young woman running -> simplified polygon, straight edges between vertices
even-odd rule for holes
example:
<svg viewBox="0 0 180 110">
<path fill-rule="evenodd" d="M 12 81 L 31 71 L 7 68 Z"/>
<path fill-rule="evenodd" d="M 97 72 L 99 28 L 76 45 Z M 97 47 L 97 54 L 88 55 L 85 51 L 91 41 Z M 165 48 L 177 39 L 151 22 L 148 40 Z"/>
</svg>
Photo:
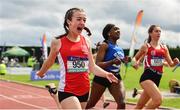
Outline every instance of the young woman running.
<svg viewBox="0 0 180 110">
<path fill-rule="evenodd" d="M 158 88 L 162 75 L 163 71 L 163 63 L 165 60 L 168 64 L 168 65 L 172 67 L 179 63 L 179 59 L 178 58 L 174 58 L 173 61 L 171 58 L 167 47 L 159 42 L 161 35 L 161 30 L 160 26 L 155 25 L 151 25 L 148 31 L 149 36 L 147 41 L 148 42 L 142 45 L 142 46 L 135 56 L 132 60 L 134 69 L 138 69 L 141 57 L 142 58 L 144 58 L 144 71 L 140 79 L 140 84 L 143 90 L 136 106 L 135 109 L 142 109 L 145 105 L 147 103 L 147 101 L 148 103 L 146 107 L 148 109 L 153 109 L 157 108 L 161 105 L 162 101 L 162 96 L 159 89 Z M 148 102 L 148 101 L 150 100 L 150 102 Z"/>
<path fill-rule="evenodd" d="M 47 59 L 43 64 L 41 68 L 37 73 L 38 76 L 43 77 L 48 69 L 52 66 L 55 60 L 56 56 L 58 56 L 60 67 L 60 78 L 58 90 L 58 95 L 59 101 L 61 104 L 62 109 L 84 109 L 89 95 L 90 85 L 89 76 L 89 72 L 96 74 L 96 75 L 104 77 L 108 79 L 108 81 L 113 82 L 117 82 L 117 78 L 111 73 L 105 71 L 99 67 L 94 63 L 93 56 L 91 52 L 90 40 L 86 38 L 81 34 L 84 29 L 88 32 L 89 36 L 90 35 L 90 31 L 86 26 L 85 28 L 86 18 L 87 20 L 86 15 L 83 9 L 75 8 L 71 8 L 66 12 L 64 22 L 64 28 L 66 33 L 58 37 L 51 42 L 51 50 L 49 55 Z"/>
<path fill-rule="evenodd" d="M 123 82 L 119 73 L 120 71 L 120 65 L 122 60 L 123 62 L 124 58 L 124 53 L 122 48 L 117 45 L 117 41 L 120 37 L 120 28 L 116 26 L 113 24 L 107 24 L 104 28 L 102 34 L 105 40 L 104 41 L 100 46 L 97 53 L 96 60 L 96 64 L 105 70 L 105 71 L 113 73 L 113 74 L 117 79 L 118 77 L 118 83 L 111 83 L 105 78 L 95 75 L 94 79 L 93 80 L 91 91 L 90 98 L 87 104 L 86 108 L 88 109 L 94 107 L 99 100 L 103 94 L 106 88 L 108 88 L 109 91 L 114 98 L 117 104 L 117 109 L 124 109 L 125 107 L 125 100 L 124 102 L 125 95 L 125 91 L 124 87 Z"/>
</svg>

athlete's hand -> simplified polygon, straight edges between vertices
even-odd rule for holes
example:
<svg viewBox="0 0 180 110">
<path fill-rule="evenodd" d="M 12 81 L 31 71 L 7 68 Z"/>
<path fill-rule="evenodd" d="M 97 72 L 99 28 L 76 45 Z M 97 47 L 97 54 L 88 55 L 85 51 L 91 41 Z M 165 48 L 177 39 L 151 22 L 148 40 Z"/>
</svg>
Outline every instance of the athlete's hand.
<svg viewBox="0 0 180 110">
<path fill-rule="evenodd" d="M 111 73 L 108 72 L 106 75 L 106 77 L 109 81 L 111 84 L 113 82 L 118 83 L 118 79 Z"/>
<path fill-rule="evenodd" d="M 125 64 L 126 64 L 130 62 L 131 62 L 132 58 L 131 60 L 131 57 L 127 56 L 125 56 L 123 60 Z"/>
<path fill-rule="evenodd" d="M 39 77 L 43 78 L 44 76 L 44 74 L 39 71 L 36 72 L 36 73 Z"/>
<path fill-rule="evenodd" d="M 120 65 L 121 64 L 121 60 L 120 60 L 116 58 L 115 58 L 111 61 L 113 61 L 113 64 Z"/>
<path fill-rule="evenodd" d="M 179 62 L 179 59 L 178 58 L 174 58 L 173 61 L 176 66 Z"/>
<path fill-rule="evenodd" d="M 133 58 L 131 62 L 131 63 L 134 69 L 135 67 L 136 71 L 139 67 L 139 62 L 135 60 L 137 59 Z"/>
</svg>

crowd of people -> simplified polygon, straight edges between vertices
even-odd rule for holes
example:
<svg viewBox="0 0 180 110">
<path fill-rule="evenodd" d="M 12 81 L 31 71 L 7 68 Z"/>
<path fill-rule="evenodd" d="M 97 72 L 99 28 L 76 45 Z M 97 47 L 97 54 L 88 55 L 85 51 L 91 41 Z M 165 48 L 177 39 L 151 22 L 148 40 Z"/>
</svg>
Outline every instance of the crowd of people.
<svg viewBox="0 0 180 110">
<path fill-rule="evenodd" d="M 59 61 L 60 67 L 60 77 L 59 86 L 57 92 L 58 95 L 56 99 L 62 109 L 89 109 L 94 107 L 97 102 L 102 96 L 107 87 L 117 104 L 117 109 L 126 109 L 125 98 L 125 88 L 121 76 L 121 72 L 120 67 L 121 63 L 127 63 L 130 61 L 128 57 L 125 56 L 122 48 L 117 45 L 117 40 L 120 39 L 120 27 L 110 23 L 106 24 L 102 32 L 104 40 L 100 45 L 95 59 L 93 59 L 93 55 L 91 51 L 91 41 L 86 37 L 82 33 L 83 30 L 86 30 L 88 36 L 91 36 L 91 31 L 86 26 L 86 22 L 87 18 L 84 10 L 79 8 L 70 8 L 66 13 L 64 19 L 64 24 L 65 34 L 60 35 L 53 39 L 51 43 L 51 48 L 50 53 L 48 57 L 44 62 L 41 68 L 37 73 L 39 77 L 43 78 L 47 70 L 53 65 L 57 56 Z M 161 31 L 161 27 L 157 25 L 151 25 L 148 31 L 149 36 L 146 43 L 144 43 L 137 53 L 132 59 L 132 66 L 136 69 L 138 69 L 141 60 L 144 59 L 144 70 L 139 82 L 143 90 L 135 108 L 137 109 L 141 109 L 145 107 L 149 109 L 153 109 L 157 108 L 161 105 L 162 101 L 162 96 L 158 87 L 162 76 L 163 70 L 163 64 L 166 63 L 172 67 L 179 63 L 179 59 L 177 58 L 171 59 L 168 49 L 164 44 L 160 43 Z M 89 75 L 91 72 L 95 75 L 91 85 L 90 83 Z"/>
<path fill-rule="evenodd" d="M 7 67 L 20 67 L 21 65 L 19 63 L 19 59 L 17 58 L 10 58 L 10 59 L 7 57 L 3 57 L 0 59 L 2 63 L 3 62 Z"/>
</svg>

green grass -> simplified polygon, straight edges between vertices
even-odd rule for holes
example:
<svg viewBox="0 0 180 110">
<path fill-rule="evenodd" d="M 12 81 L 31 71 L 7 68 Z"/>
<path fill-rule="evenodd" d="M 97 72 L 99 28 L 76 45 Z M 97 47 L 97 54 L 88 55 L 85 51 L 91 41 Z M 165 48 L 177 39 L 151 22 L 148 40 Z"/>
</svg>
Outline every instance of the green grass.
<svg viewBox="0 0 180 110">
<path fill-rule="evenodd" d="M 135 87 L 140 89 L 139 82 L 140 77 L 142 73 L 143 69 L 142 67 L 137 70 L 133 69 L 134 68 L 129 67 L 127 72 L 126 74 L 126 78 L 124 80 L 125 87 L 127 91 L 130 90 L 131 90 Z M 58 81 L 57 80 L 35 81 L 31 81 L 29 75 L 11 75 L 7 74 L 5 75 L 1 75 L 0 78 L 1 79 L 11 80 L 25 83 L 32 84 L 37 86 L 41 86 L 43 87 L 47 84 L 53 82 L 57 85 L 56 86 L 58 85 Z M 172 72 L 172 68 L 169 68 L 165 67 L 164 70 L 164 72 L 161 80 L 160 87 L 159 87 L 161 91 L 169 91 L 169 87 L 168 86 L 169 80 L 174 79 L 176 79 L 180 81 L 180 68 L 179 68 L 174 72 Z M 177 108 L 179 108 L 180 110 L 180 98 L 165 98 L 163 101 L 162 107 L 163 106 Z M 138 101 L 136 100 L 138 99 L 127 99 L 127 101 L 134 102 Z M 56 65 L 52 67 L 52 69 L 57 68 L 59 68 L 58 65 Z M 92 80 L 93 76 L 93 74 L 90 74 L 90 80 Z M 122 69 L 122 78 L 123 76 L 124 66 Z"/>
<path fill-rule="evenodd" d="M 136 70 L 131 67 L 129 67 L 125 77 L 124 82 L 126 90 L 131 90 L 135 87 L 140 89 L 141 88 L 139 84 L 139 80 L 141 75 L 143 71 L 143 68 L 142 67 L 137 70 Z M 169 82 L 171 79 L 175 79 L 180 81 L 180 68 L 176 69 L 176 71 L 174 72 L 172 72 L 172 68 L 169 68 L 165 67 L 164 69 L 164 73 L 163 73 L 159 88 L 161 89 L 159 90 L 167 90 L 165 91 L 169 90 Z M 123 75 L 122 76 L 123 78 Z"/>
</svg>

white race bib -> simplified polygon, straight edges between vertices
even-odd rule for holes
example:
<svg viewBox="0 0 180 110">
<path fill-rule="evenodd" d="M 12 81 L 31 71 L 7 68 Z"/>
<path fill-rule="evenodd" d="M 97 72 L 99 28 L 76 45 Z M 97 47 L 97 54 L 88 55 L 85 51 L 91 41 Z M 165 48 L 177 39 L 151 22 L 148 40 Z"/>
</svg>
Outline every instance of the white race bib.
<svg viewBox="0 0 180 110">
<path fill-rule="evenodd" d="M 67 71 L 72 73 L 83 72 L 87 72 L 88 70 L 88 68 L 89 62 L 87 58 L 76 57 L 70 56 L 69 58 L 68 56 L 67 65 Z"/>
<path fill-rule="evenodd" d="M 151 65 L 154 66 L 163 66 L 163 63 L 164 59 L 162 58 L 154 57 L 156 58 L 152 58 L 151 61 Z"/>
</svg>

